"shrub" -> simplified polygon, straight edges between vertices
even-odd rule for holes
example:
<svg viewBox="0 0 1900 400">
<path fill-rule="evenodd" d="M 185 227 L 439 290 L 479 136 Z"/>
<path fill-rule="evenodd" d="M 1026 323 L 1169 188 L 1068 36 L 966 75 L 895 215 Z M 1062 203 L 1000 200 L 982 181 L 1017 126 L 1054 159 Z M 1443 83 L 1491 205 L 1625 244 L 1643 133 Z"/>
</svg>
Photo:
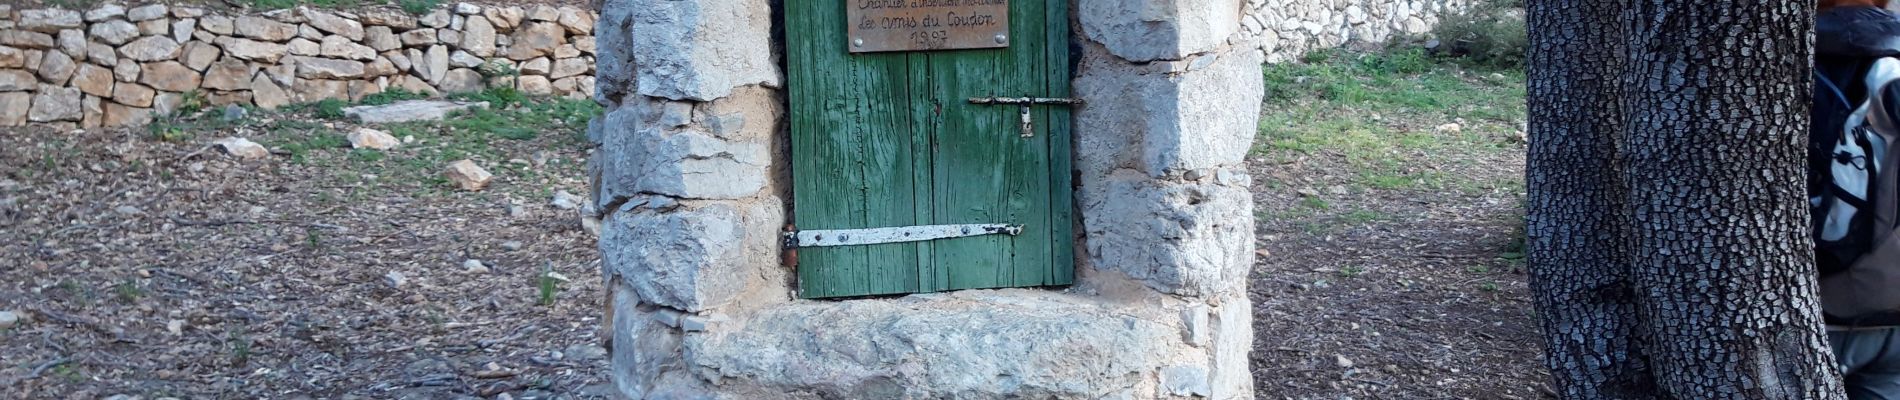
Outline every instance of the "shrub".
<svg viewBox="0 0 1900 400">
<path fill-rule="evenodd" d="M 1521 0 L 1492 0 L 1480 2 L 1461 12 L 1443 16 L 1433 32 L 1441 43 L 1435 52 L 1440 55 L 1461 58 L 1475 65 L 1498 68 L 1521 68 L 1528 50 L 1527 26 Z"/>
</svg>

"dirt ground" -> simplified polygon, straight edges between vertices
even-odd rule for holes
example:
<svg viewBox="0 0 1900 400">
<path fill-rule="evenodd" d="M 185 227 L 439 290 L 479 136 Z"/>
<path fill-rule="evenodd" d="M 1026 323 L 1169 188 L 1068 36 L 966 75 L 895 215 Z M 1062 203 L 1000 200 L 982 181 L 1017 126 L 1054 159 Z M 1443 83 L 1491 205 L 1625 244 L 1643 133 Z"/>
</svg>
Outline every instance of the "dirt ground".
<svg viewBox="0 0 1900 400">
<path fill-rule="evenodd" d="M 390 152 L 351 151 L 336 140 L 354 126 L 302 113 L 260 116 L 234 123 L 179 123 L 156 130 L 57 131 L 43 128 L 0 129 L 0 311 L 16 311 L 25 319 L 0 332 L 0 398 L 94 399 L 123 394 L 157 398 L 303 398 L 316 399 L 605 398 L 610 392 L 598 328 L 602 294 L 594 236 L 582 224 L 579 211 L 551 204 L 557 192 L 584 194 L 585 142 L 577 137 L 586 106 L 567 103 L 433 125 L 412 123 L 390 131 L 419 139 Z M 1270 94 L 1259 146 L 1251 159 L 1259 216 L 1259 260 L 1251 281 L 1257 333 L 1253 365 L 1260 399 L 1538 399 L 1550 397 L 1521 263 L 1522 74 L 1473 71 L 1414 59 L 1335 56 L 1303 66 L 1268 67 Z M 444 162 L 470 157 L 497 175 L 497 182 L 481 193 L 457 190 L 438 176 Z M 266 160 L 236 160 L 204 145 L 223 136 L 246 136 L 278 151 Z"/>
<path fill-rule="evenodd" d="M 586 193 L 581 180 L 585 150 L 572 136 L 544 134 L 530 140 L 482 140 L 486 149 L 467 149 L 442 127 L 411 129 L 427 137 L 383 156 L 318 144 L 336 137 L 311 133 L 349 129 L 337 124 L 287 124 L 266 118 L 172 142 L 155 140 L 146 130 L 99 130 L 77 133 L 36 128 L 0 130 L 0 310 L 16 310 L 27 318 L 0 335 L 0 399 L 94 399 L 123 394 L 155 398 L 497 398 L 603 398 L 606 358 L 597 332 L 602 297 L 593 235 L 583 229 L 578 211 L 550 205 L 555 191 Z M 490 189 L 477 193 L 455 190 L 435 175 L 442 156 L 472 158 L 498 176 Z M 245 135 L 280 152 L 265 160 L 237 160 L 203 144 L 222 135 Z M 484 264 L 472 272 L 468 260 Z"/>
<path fill-rule="evenodd" d="M 1480 72 L 1398 56 L 1336 56 L 1307 66 L 1268 66 L 1270 85 L 1279 89 L 1269 96 L 1259 145 L 1252 162 L 1259 219 L 1260 260 L 1250 286 L 1256 309 L 1255 375 L 1259 399 L 1550 399 L 1539 334 L 1521 264 L 1521 239 L 1523 86 L 1521 72 Z"/>
</svg>

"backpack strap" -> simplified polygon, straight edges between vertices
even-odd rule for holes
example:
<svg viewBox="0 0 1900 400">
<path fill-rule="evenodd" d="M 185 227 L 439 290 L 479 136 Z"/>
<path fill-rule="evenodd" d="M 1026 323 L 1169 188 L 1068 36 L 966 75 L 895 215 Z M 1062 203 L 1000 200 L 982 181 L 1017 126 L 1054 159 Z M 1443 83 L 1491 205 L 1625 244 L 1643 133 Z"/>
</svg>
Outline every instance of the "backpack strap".
<svg viewBox="0 0 1900 400">
<path fill-rule="evenodd" d="M 1817 87 L 1824 89 L 1827 93 L 1832 94 L 1834 99 L 1838 100 L 1844 106 L 1849 109 L 1852 109 L 1854 105 L 1847 97 L 1845 93 L 1841 88 L 1818 69 L 1814 69 L 1813 74 L 1818 83 Z"/>
</svg>

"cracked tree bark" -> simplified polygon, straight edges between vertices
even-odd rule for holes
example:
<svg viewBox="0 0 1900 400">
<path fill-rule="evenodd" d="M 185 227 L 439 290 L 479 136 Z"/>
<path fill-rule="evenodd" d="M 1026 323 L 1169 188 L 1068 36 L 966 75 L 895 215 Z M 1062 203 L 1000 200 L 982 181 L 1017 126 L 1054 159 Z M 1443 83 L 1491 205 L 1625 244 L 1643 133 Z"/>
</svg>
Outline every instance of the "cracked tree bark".
<svg viewBox="0 0 1900 400">
<path fill-rule="evenodd" d="M 1531 139 L 1528 170 L 1527 241 L 1532 282 L 1557 394 L 1571 399 L 1843 399 L 1837 374 L 1826 344 L 1816 296 L 1803 188 L 1813 5 L 1803 2 L 1624 0 L 1531 0 L 1527 9 L 1531 38 L 1529 102 Z"/>
</svg>

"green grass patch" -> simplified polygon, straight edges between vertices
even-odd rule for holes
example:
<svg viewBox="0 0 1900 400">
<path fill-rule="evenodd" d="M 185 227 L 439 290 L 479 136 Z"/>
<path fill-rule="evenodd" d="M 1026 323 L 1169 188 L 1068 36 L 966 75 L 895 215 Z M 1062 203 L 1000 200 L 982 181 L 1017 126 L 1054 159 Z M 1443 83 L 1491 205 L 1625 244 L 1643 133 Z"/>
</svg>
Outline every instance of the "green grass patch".
<svg viewBox="0 0 1900 400">
<path fill-rule="evenodd" d="M 1267 101 L 1260 122 L 1256 154 L 1282 163 L 1310 157 L 1341 161 L 1357 186 L 1377 190 L 1442 190 L 1480 191 L 1521 187 L 1521 179 L 1511 182 L 1470 182 L 1460 174 L 1418 167 L 1423 165 L 1474 168 L 1501 152 L 1520 151 L 1515 132 L 1526 116 L 1524 74 L 1519 70 L 1473 69 L 1462 64 L 1431 58 L 1418 49 L 1405 49 L 1384 53 L 1365 54 L 1323 50 L 1306 55 L 1304 62 L 1266 66 L 1263 72 L 1267 86 Z M 1457 128 L 1437 129 L 1455 121 Z"/>
</svg>

